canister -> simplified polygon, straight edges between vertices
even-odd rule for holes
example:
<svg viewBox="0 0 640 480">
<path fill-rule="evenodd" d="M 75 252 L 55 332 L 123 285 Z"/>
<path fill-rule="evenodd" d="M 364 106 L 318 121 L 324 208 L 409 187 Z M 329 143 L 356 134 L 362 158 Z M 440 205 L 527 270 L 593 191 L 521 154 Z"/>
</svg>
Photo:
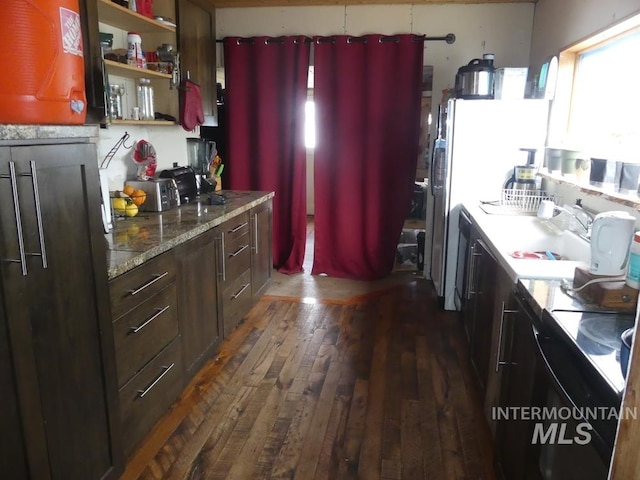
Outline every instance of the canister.
<svg viewBox="0 0 640 480">
<path fill-rule="evenodd" d="M 142 69 L 144 61 L 142 49 L 142 41 L 141 37 L 138 33 L 134 32 L 128 32 L 127 37 L 128 48 L 127 53 L 127 60 L 129 65 L 137 67 Z"/>
</svg>

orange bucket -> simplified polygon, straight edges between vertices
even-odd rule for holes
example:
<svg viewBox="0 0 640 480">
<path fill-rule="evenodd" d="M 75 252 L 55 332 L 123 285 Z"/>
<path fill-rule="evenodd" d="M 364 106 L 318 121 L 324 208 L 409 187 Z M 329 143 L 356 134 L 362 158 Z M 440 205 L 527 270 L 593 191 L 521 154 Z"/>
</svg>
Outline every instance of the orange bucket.
<svg viewBox="0 0 640 480">
<path fill-rule="evenodd" d="M 5 46 L 3 53 L 3 71 L 0 75 L 0 124 L 81 124 L 85 122 L 87 110 L 85 90 L 82 32 L 78 0 L 3 0 L 3 25 L 0 31 L 0 44 Z"/>
</svg>

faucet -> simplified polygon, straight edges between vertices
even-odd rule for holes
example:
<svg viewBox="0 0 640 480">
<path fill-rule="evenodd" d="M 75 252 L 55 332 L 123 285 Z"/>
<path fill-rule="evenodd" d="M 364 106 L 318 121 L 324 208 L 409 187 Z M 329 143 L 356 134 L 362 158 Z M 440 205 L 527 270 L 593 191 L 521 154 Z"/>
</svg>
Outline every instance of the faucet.
<svg viewBox="0 0 640 480">
<path fill-rule="evenodd" d="M 585 231 L 578 235 L 586 240 L 590 240 L 591 230 L 595 215 L 583 207 L 579 198 L 571 209 L 577 210 L 577 212 L 555 204 L 552 200 L 543 200 L 538 208 L 537 215 L 540 218 L 550 219 L 553 218 L 555 211 L 561 211 L 570 215 L 580 226 Z M 580 218 L 582 216 L 586 217 L 586 221 Z"/>
</svg>

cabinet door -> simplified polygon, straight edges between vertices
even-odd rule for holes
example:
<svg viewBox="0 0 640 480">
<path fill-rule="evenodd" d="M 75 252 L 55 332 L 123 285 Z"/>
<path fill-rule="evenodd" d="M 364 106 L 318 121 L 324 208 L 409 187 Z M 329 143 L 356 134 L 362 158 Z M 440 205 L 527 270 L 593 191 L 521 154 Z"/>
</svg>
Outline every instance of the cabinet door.
<svg viewBox="0 0 640 480">
<path fill-rule="evenodd" d="M 514 407 L 519 408 L 533 405 L 535 379 L 537 375 L 537 348 L 532 329 L 532 321 L 522 305 L 518 303 L 518 313 L 512 316 L 507 322 L 507 349 L 505 357 L 506 363 L 503 378 L 500 399 L 500 408 Z M 519 479 L 530 478 L 531 472 L 535 472 L 534 460 L 531 454 L 533 425 L 533 421 L 517 418 L 511 418 L 498 421 L 497 430 L 497 455 L 499 467 L 505 479 Z"/>
<path fill-rule="evenodd" d="M 256 207 L 251 210 L 251 276 L 252 294 L 254 302 L 262 295 L 270 283 L 272 274 L 272 199 Z"/>
<path fill-rule="evenodd" d="M 96 0 L 80 0 L 79 5 L 81 18 L 85 69 L 85 79 L 87 106 L 87 117 L 85 123 L 90 124 L 104 123 L 106 111 L 105 109 L 106 97 L 105 92 L 106 90 L 104 65 L 102 59 L 102 53 L 99 41 L 98 8 Z"/>
<path fill-rule="evenodd" d="M 477 259 L 477 282 L 475 286 L 475 308 L 473 334 L 471 345 L 471 355 L 482 389 L 486 389 L 488 375 L 494 310 L 495 288 L 495 281 L 498 267 L 496 261 L 482 240 L 478 239 L 475 243 L 475 249 L 478 255 Z"/>
<path fill-rule="evenodd" d="M 178 294 L 178 312 L 183 345 L 185 368 L 189 374 L 193 374 L 212 354 L 221 341 L 221 333 L 222 329 L 219 319 L 217 297 L 217 278 L 218 274 L 217 257 L 218 247 L 216 237 L 217 231 L 213 229 L 204 233 L 177 248 L 178 272 L 177 290 Z"/>
<path fill-rule="evenodd" d="M 8 336 L 7 321 L 3 308 L 4 300 L 0 291 L 0 389 L 1 393 L 0 398 L 0 428 L 2 432 L 0 436 L 0 469 L 7 478 L 20 479 L 28 477 L 28 468 L 26 452 L 20 419 L 15 374 L 12 367 L 12 354 Z"/>
<path fill-rule="evenodd" d="M 1 256 L 21 260 L 5 264 L 1 274 L 22 417 L 31 467 L 40 471 L 43 462 L 47 462 L 53 479 L 115 478 L 122 467 L 113 340 L 111 330 L 106 271 L 106 249 L 101 223 L 99 187 L 95 146 L 88 144 L 72 145 L 48 145 L 11 148 L 11 161 L 1 163 L 2 175 L 15 166 L 15 179 L 10 190 L 18 197 L 19 214 L 12 201 L 1 203 L 3 236 L 8 235 L 19 248 L 6 244 Z M 23 286 L 22 294 L 14 290 L 16 283 Z M 13 230 L 6 229 L 13 222 Z"/>
<path fill-rule="evenodd" d="M 179 29 L 178 38 L 178 49 L 181 55 L 181 77 L 189 78 L 200 86 L 206 126 L 217 126 L 216 59 L 215 9 L 195 0 L 181 0 L 176 2 Z"/>
</svg>

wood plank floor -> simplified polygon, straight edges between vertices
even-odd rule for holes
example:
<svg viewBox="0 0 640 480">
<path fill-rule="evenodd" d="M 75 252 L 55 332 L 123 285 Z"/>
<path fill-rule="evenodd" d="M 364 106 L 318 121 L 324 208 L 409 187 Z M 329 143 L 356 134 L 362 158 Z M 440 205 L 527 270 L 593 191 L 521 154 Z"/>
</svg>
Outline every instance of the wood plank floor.
<svg viewBox="0 0 640 480">
<path fill-rule="evenodd" d="M 151 432 L 128 463 L 123 479 L 411 479 L 494 479 L 490 438 L 482 414 L 478 392 L 469 362 L 463 332 L 456 313 L 439 311 L 429 283 L 417 276 L 411 281 L 350 303 L 304 303 L 290 298 L 264 297 L 223 344 L 219 355 L 202 369 L 179 400 Z"/>
</svg>

